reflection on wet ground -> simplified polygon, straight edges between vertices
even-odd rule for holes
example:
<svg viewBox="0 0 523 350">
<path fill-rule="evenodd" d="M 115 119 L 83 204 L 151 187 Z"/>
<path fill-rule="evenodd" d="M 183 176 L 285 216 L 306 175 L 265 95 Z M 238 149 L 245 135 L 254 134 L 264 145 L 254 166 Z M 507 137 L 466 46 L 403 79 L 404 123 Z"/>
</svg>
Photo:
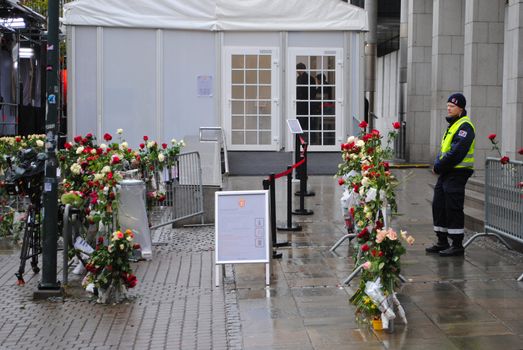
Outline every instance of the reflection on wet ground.
<svg viewBox="0 0 523 350">
<path fill-rule="evenodd" d="M 332 177 L 310 176 L 309 186 L 316 192 L 316 196 L 306 198 L 306 208 L 314 210 L 314 216 L 293 216 L 293 221 L 303 226 L 303 231 L 294 233 L 278 232 L 278 242 L 289 241 L 291 247 L 278 249 L 284 256 L 272 262 L 272 283 L 265 289 L 263 265 L 245 264 L 235 266 L 244 349 L 438 349 L 523 349 L 523 282 L 514 281 L 523 271 L 523 254 L 506 254 L 506 249 L 495 250 L 473 243 L 466 251 L 465 257 L 442 258 L 424 253 L 425 247 L 433 242 L 431 210 L 428 200 L 433 193 L 428 184 L 437 180 L 425 169 L 395 171 L 399 178 L 409 179 L 401 182 L 397 193 L 400 215 L 393 220 L 393 227 L 406 230 L 416 238 L 416 242 L 402 259 L 402 273 L 409 281 L 402 286 L 399 298 L 406 311 L 409 324 L 395 323 L 395 332 L 391 334 L 381 331 L 372 331 L 365 325 L 356 323 L 353 306 L 347 302 L 359 282 L 356 278 L 349 286 L 340 286 L 341 281 L 353 270 L 350 247 L 346 242 L 332 254 L 328 249 L 345 233 L 339 203 L 341 189 Z M 230 177 L 227 190 L 261 189 L 261 177 Z M 277 216 L 279 223 L 286 220 L 285 182 L 277 183 Z M 298 197 L 294 197 L 292 205 L 298 206 Z"/>
</svg>

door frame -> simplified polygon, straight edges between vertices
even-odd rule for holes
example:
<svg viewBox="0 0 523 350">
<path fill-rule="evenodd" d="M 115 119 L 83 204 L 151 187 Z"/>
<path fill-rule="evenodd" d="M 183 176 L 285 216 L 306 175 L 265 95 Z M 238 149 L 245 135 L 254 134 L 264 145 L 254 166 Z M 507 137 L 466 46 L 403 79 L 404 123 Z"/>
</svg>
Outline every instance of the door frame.
<svg viewBox="0 0 523 350">
<path fill-rule="evenodd" d="M 226 140 L 229 150 L 234 151 L 276 151 L 280 149 L 280 126 L 281 122 L 280 117 L 280 75 L 279 62 L 280 48 L 275 46 L 257 47 L 223 46 L 222 82 L 223 100 L 222 108 L 223 122 L 223 129 L 226 135 Z M 263 145 L 247 144 L 249 145 L 232 145 L 232 99 L 231 95 L 232 77 L 232 66 L 231 59 L 233 54 L 241 54 L 245 55 L 254 54 L 258 55 L 267 54 L 271 54 L 271 144 Z"/>
<path fill-rule="evenodd" d="M 287 71 L 286 78 L 287 94 L 286 112 L 288 119 L 296 119 L 296 56 L 312 56 L 335 55 L 336 64 L 335 83 L 336 108 L 335 117 L 335 145 L 319 146 L 308 145 L 308 151 L 320 152 L 323 151 L 327 152 L 339 151 L 342 140 L 344 136 L 344 123 L 343 119 L 344 111 L 344 101 L 345 95 L 344 91 L 343 54 L 343 48 L 337 47 L 330 48 L 308 47 L 289 47 L 287 50 Z M 290 150 L 294 149 L 294 137 L 288 130 L 286 140 L 287 138 L 286 148 Z"/>
</svg>

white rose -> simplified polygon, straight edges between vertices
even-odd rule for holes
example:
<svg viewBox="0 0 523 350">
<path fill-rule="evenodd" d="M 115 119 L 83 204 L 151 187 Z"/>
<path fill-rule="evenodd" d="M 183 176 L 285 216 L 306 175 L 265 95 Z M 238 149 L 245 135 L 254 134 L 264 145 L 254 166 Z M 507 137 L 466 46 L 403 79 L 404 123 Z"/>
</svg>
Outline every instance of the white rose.
<svg viewBox="0 0 523 350">
<path fill-rule="evenodd" d="M 116 133 L 121 135 L 123 133 L 123 129 L 119 128 L 120 129 L 117 129 Z"/>
<path fill-rule="evenodd" d="M 351 143 L 355 141 L 355 137 L 354 136 L 350 136 L 347 140 L 347 143 Z"/>
<path fill-rule="evenodd" d="M 156 143 L 155 141 L 150 141 L 147 143 L 147 147 L 150 148 L 154 147 Z"/>
<path fill-rule="evenodd" d="M 82 169 L 80 165 L 76 163 L 75 163 L 71 165 L 70 169 L 73 174 L 80 174 Z"/>
<path fill-rule="evenodd" d="M 108 186 L 106 186 L 103 188 L 103 192 L 106 196 L 108 194 L 109 190 Z"/>
<path fill-rule="evenodd" d="M 103 149 L 105 151 L 107 149 L 107 145 L 103 143 L 101 144 L 100 144 L 99 148 Z"/>
<path fill-rule="evenodd" d="M 363 140 L 359 140 L 355 143 L 356 145 L 357 146 L 361 148 L 364 147 L 365 143 Z"/>
<path fill-rule="evenodd" d="M 174 137 L 171 141 L 172 144 L 176 144 L 177 142 L 177 141 Z"/>
<path fill-rule="evenodd" d="M 361 182 L 364 187 L 368 186 L 370 182 L 368 178 L 367 177 L 363 177 Z"/>
<path fill-rule="evenodd" d="M 165 157 L 163 153 L 160 153 L 158 156 L 158 160 L 159 162 L 163 162 L 165 159 Z"/>
<path fill-rule="evenodd" d="M 124 143 L 123 141 L 120 145 L 120 149 L 123 150 L 127 150 L 128 148 L 128 143 L 124 141 Z"/>
<path fill-rule="evenodd" d="M 371 212 L 367 213 L 366 213 L 365 217 L 368 219 L 372 219 L 373 215 L 373 213 Z"/>
<path fill-rule="evenodd" d="M 101 173 L 105 174 L 110 172 L 111 170 L 110 166 L 104 166 L 101 171 Z"/>
<path fill-rule="evenodd" d="M 104 178 L 104 175 L 99 173 L 96 173 L 94 176 L 94 181 L 98 181 Z"/>
<path fill-rule="evenodd" d="M 97 153 L 96 149 L 92 149 L 90 153 L 94 155 Z"/>
<path fill-rule="evenodd" d="M 36 144 L 38 147 L 42 147 L 44 146 L 44 142 L 41 140 L 36 140 Z"/>
<path fill-rule="evenodd" d="M 186 144 L 183 139 L 180 141 L 180 145 L 183 147 L 187 146 L 186 145 Z"/>
<path fill-rule="evenodd" d="M 77 154 L 81 154 L 83 152 L 84 148 L 85 147 L 81 146 L 77 148 L 76 153 Z"/>
</svg>

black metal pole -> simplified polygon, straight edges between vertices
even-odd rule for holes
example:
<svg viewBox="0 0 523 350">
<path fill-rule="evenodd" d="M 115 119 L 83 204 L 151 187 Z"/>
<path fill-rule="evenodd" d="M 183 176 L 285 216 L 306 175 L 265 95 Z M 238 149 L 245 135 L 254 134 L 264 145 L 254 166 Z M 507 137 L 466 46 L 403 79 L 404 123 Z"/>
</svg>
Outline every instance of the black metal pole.
<svg viewBox="0 0 523 350">
<path fill-rule="evenodd" d="M 280 227 L 276 228 L 279 230 L 286 231 L 301 231 L 302 227 L 299 225 L 293 225 L 292 222 L 292 171 L 288 171 L 290 172 L 287 175 L 287 226 L 285 227 Z M 288 170 L 292 169 L 292 165 L 287 167 Z"/>
<path fill-rule="evenodd" d="M 299 177 L 300 181 L 304 181 L 305 185 L 304 196 L 315 196 L 315 193 L 312 191 L 308 192 L 307 189 L 308 172 L 307 167 L 308 160 L 307 155 L 307 151 L 308 145 L 306 141 L 302 146 L 303 147 L 303 151 L 301 154 L 300 158 L 304 158 L 304 162 L 299 168 L 298 166 Z M 302 191 L 301 182 L 300 185 L 300 190 L 295 193 L 296 196 L 301 196 Z"/>
<path fill-rule="evenodd" d="M 47 159 L 45 165 L 43 201 L 44 206 L 42 248 L 42 278 L 33 297 L 38 298 L 59 294 L 61 287 L 57 279 L 57 230 L 58 200 L 56 171 L 57 167 L 56 149 L 58 138 L 57 134 L 58 126 L 58 106 L 60 99 L 60 91 L 58 83 L 59 65 L 59 42 L 58 38 L 59 22 L 59 0 L 48 0 L 48 19 L 46 83 L 47 111 L 45 124 L 46 140 L 46 151 Z"/>
<path fill-rule="evenodd" d="M 306 173 L 306 142 L 304 145 L 304 151 L 302 154 L 301 158 L 305 160 L 303 164 L 298 167 L 298 169 L 303 168 L 300 172 L 300 190 L 295 194 L 300 196 L 300 207 L 299 209 L 292 212 L 292 214 L 299 215 L 312 215 L 313 211 L 312 210 L 308 210 L 304 208 L 305 204 L 305 200 L 304 198 L 306 195 L 306 182 L 305 180 L 307 175 Z"/>
</svg>

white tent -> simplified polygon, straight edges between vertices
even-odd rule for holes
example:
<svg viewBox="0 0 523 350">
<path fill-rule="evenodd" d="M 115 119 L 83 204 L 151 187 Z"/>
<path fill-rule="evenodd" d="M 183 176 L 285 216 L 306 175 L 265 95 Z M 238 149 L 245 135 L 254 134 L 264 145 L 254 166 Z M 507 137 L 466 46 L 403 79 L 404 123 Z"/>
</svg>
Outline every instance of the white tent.
<svg viewBox="0 0 523 350">
<path fill-rule="evenodd" d="M 179 29 L 217 31 L 335 31 L 343 30 L 348 31 L 361 31 L 367 29 L 367 17 L 366 12 L 357 7 L 349 5 L 339 0 L 281 0 L 277 1 L 255 0 L 209 0 L 191 1 L 169 0 L 152 1 L 148 0 L 84 0 L 71 3 L 65 5 L 65 24 L 112 27 Z"/>
<path fill-rule="evenodd" d="M 126 140 L 135 147 L 144 134 L 161 142 L 176 138 L 197 138 L 199 126 L 221 126 L 225 132 L 229 149 L 240 151 L 293 151 L 293 142 L 285 120 L 297 118 L 297 105 L 329 106 L 303 117 L 315 138 L 308 149 L 319 151 L 338 150 L 340 144 L 352 130 L 351 119 L 363 113 L 363 33 L 367 28 L 367 12 L 339 0 L 153 0 L 80 0 L 65 5 L 64 23 L 68 31 L 68 137 L 93 131 L 99 138 L 105 133 L 124 127 Z M 327 86 L 314 87 L 315 91 L 330 91 L 330 101 L 304 102 L 297 96 L 297 66 L 298 61 L 305 63 L 310 78 L 324 75 Z M 311 92 L 307 99 L 315 99 Z"/>
</svg>

